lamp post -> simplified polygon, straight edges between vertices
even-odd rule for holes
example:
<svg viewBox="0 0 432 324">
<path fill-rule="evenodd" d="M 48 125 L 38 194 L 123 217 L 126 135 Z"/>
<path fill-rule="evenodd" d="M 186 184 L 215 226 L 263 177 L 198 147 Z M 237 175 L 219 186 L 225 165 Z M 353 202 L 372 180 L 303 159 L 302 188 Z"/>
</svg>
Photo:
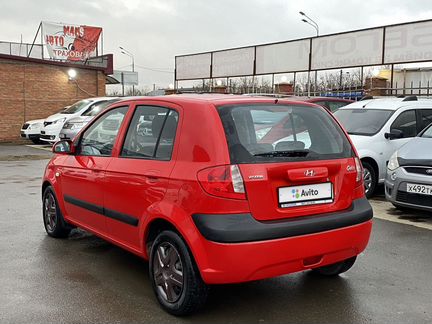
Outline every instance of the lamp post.
<svg viewBox="0 0 432 324">
<path fill-rule="evenodd" d="M 299 11 L 299 14 L 304 17 L 302 20 L 303 22 L 308 24 L 312 26 L 316 31 L 316 35 L 318 38 L 319 34 L 319 27 L 317 23 L 311 18 L 304 13 L 303 11 Z M 308 71 L 308 97 L 310 97 L 310 71 Z M 317 71 L 315 71 L 315 81 L 317 78 Z"/>
<path fill-rule="evenodd" d="M 305 17 L 307 19 L 302 19 L 302 21 L 310 25 L 315 29 L 317 34 L 316 36 L 319 36 L 319 27 L 317 23 L 311 18 L 304 13 L 305 12 L 299 11 L 299 14 Z"/>
<path fill-rule="evenodd" d="M 121 46 L 118 47 L 121 49 L 121 53 L 126 55 L 130 57 L 132 60 L 132 72 L 136 72 L 134 70 L 134 55 L 127 50 Z M 132 95 L 135 95 L 134 89 L 134 85 L 132 85 Z M 123 83 L 123 80 L 122 81 Z"/>
</svg>

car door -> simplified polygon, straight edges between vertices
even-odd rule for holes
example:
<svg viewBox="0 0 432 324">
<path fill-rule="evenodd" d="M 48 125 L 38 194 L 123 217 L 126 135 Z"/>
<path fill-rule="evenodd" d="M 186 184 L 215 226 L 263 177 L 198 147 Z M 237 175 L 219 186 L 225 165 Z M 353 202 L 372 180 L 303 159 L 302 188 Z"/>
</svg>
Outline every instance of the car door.
<svg viewBox="0 0 432 324">
<path fill-rule="evenodd" d="M 108 111 L 99 118 L 88 128 L 83 133 L 79 138 L 75 155 L 68 156 L 60 172 L 62 191 L 64 198 L 67 217 L 76 223 L 99 233 L 106 233 L 106 225 L 103 207 L 103 196 L 104 172 L 106 168 L 111 160 L 111 154 L 119 131 L 128 108 L 127 106 L 121 106 Z"/>
<path fill-rule="evenodd" d="M 417 128 L 416 111 L 413 109 L 409 110 L 406 110 L 400 113 L 394 120 L 391 124 L 389 129 L 390 133 L 393 129 L 399 130 L 403 132 L 403 138 L 388 139 L 383 141 L 387 141 L 383 147 L 384 158 L 382 162 L 386 164 L 380 166 L 380 169 L 384 171 L 386 168 L 389 159 L 391 155 L 403 145 L 417 135 Z"/>
<path fill-rule="evenodd" d="M 150 209 L 159 207 L 157 203 L 162 200 L 167 190 L 170 174 L 175 163 L 172 157 L 179 118 L 178 107 L 146 104 L 138 104 L 135 108 L 119 155 L 114 157 L 107 168 L 104 204 L 107 213 L 111 213 L 112 217 L 107 219 L 108 230 L 112 238 L 134 250 L 139 251 L 144 233 L 139 233 L 139 224 L 144 220 Z"/>
</svg>

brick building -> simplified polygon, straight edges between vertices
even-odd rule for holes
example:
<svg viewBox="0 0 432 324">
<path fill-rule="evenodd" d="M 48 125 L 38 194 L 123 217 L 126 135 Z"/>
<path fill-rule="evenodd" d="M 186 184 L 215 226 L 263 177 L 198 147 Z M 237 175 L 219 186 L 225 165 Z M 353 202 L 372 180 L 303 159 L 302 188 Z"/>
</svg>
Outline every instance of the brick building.
<svg viewBox="0 0 432 324">
<path fill-rule="evenodd" d="M 112 56 L 109 57 L 108 67 L 92 66 L 30 58 L 18 56 L 0 54 L 0 142 L 16 141 L 20 139 L 20 130 L 23 123 L 28 120 L 43 118 L 57 112 L 63 107 L 85 98 L 99 96 L 105 96 L 106 76 L 112 73 Z M 68 73 L 69 69 L 75 69 L 77 73 L 75 80 L 69 80 Z"/>
</svg>

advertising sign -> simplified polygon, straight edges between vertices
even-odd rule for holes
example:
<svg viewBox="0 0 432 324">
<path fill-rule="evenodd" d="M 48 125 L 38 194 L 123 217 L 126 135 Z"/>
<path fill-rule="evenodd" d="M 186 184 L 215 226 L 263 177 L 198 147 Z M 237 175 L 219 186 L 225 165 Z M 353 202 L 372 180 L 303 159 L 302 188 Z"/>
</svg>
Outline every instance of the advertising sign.
<svg viewBox="0 0 432 324">
<path fill-rule="evenodd" d="M 345 67 L 360 66 L 365 65 L 382 64 L 383 28 L 380 28 L 367 30 L 345 33 L 328 36 L 324 36 L 312 39 L 312 70 L 327 69 L 333 69 Z"/>
<path fill-rule="evenodd" d="M 211 54 L 209 52 L 204 54 L 198 54 L 186 56 L 182 56 L 176 57 L 176 73 L 177 79 L 182 79 L 184 80 L 191 79 L 210 78 Z"/>
<path fill-rule="evenodd" d="M 60 24 L 54 23 L 42 22 L 42 31 L 43 41 L 48 51 L 50 58 L 59 60 L 72 61 L 82 61 L 92 56 L 96 56 L 96 50 L 99 38 L 103 28 L 80 25 Z"/>
<path fill-rule="evenodd" d="M 276 73 L 290 71 L 304 71 L 309 69 L 309 60 L 310 42 L 309 38 L 304 40 L 294 41 L 269 45 L 257 46 L 256 49 L 256 74 Z"/>
<path fill-rule="evenodd" d="M 428 22 L 423 22 L 387 27 L 385 31 L 385 64 L 424 61 L 428 61 L 432 60 L 432 21 L 426 21 Z"/>
<path fill-rule="evenodd" d="M 247 47 L 249 48 L 244 48 L 232 50 L 221 51 L 213 53 L 213 59 L 212 63 L 213 71 L 212 77 L 241 76 L 248 75 L 252 75 L 254 70 L 254 47 Z"/>
</svg>

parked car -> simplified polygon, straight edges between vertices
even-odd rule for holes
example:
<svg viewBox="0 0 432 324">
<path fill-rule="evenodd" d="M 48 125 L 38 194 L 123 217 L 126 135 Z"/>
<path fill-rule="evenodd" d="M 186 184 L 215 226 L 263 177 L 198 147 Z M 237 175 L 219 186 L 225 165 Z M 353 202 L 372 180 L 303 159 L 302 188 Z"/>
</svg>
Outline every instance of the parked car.
<svg viewBox="0 0 432 324">
<path fill-rule="evenodd" d="M 59 134 L 63 127 L 64 123 L 73 118 L 80 116 L 87 111 L 92 109 L 92 106 L 100 102 L 107 101 L 114 98 L 110 97 L 98 97 L 96 98 L 92 98 L 86 99 L 79 101 L 72 105 L 68 108 L 45 119 L 44 124 L 40 132 L 40 140 L 50 144 L 54 143 L 60 139 Z"/>
<path fill-rule="evenodd" d="M 315 97 L 304 97 L 287 95 L 274 93 L 252 93 L 250 94 L 244 94 L 247 96 L 261 96 L 266 97 L 283 98 L 298 101 L 302 101 L 314 103 L 319 105 L 334 113 L 336 111 L 340 108 L 354 102 L 353 100 L 341 98 L 333 97 L 323 97 L 319 96 Z"/>
<path fill-rule="evenodd" d="M 42 185 L 43 222 L 50 237 L 66 237 L 73 226 L 81 227 L 149 261 L 149 274 L 156 297 L 163 309 L 174 315 L 190 314 L 204 303 L 207 295 L 207 285 L 252 281 L 310 269 L 323 276 L 334 276 L 349 270 L 368 243 L 372 225 L 372 209 L 364 194 L 361 163 L 347 135 L 328 111 L 310 103 L 231 95 L 174 95 L 163 98 L 130 98 L 113 104 L 88 124 L 72 141 L 64 140 L 53 145 L 54 156 L 47 165 Z M 257 137 L 255 125 L 271 120 L 288 118 L 286 126 L 292 139 L 281 137 L 270 143 L 261 142 Z M 115 137 L 99 139 L 108 123 Z"/>
<path fill-rule="evenodd" d="M 59 139 L 73 139 L 80 130 L 98 114 L 107 108 L 111 104 L 119 100 L 118 98 L 114 98 L 109 100 L 96 102 L 90 108 L 85 110 L 80 116 L 72 118 L 65 122 L 59 134 Z"/>
<path fill-rule="evenodd" d="M 24 123 L 21 128 L 20 134 L 22 138 L 25 138 L 30 140 L 35 144 L 40 144 L 40 133 L 41 129 L 43 126 L 44 119 L 39 119 L 35 120 L 31 120 Z"/>
<path fill-rule="evenodd" d="M 331 97 L 311 97 L 307 99 L 305 99 L 305 101 L 317 104 L 322 106 L 333 113 L 337 111 L 338 109 L 347 105 L 354 102 L 353 100 Z"/>
<path fill-rule="evenodd" d="M 40 137 L 40 132 L 43 127 L 43 122 L 44 124 L 45 119 L 38 119 L 34 120 L 31 120 L 24 123 L 21 128 L 20 134 L 22 138 L 25 138 L 30 140 L 35 144 L 41 144 Z M 70 107 L 68 106 L 67 106 L 58 111 L 60 112 Z"/>
<path fill-rule="evenodd" d="M 432 121 L 432 100 L 419 98 L 412 96 L 402 98 L 372 99 L 356 102 L 341 108 L 334 114 L 344 127 L 350 136 L 354 144 L 361 159 L 364 171 L 364 180 L 366 196 L 371 197 L 374 193 L 376 188 L 379 183 L 384 183 L 386 173 L 387 165 L 392 154 L 403 145 L 413 138 Z"/>
<path fill-rule="evenodd" d="M 385 193 L 387 200 L 391 202 L 394 206 L 400 209 L 408 208 L 412 208 L 421 210 L 432 211 L 432 123 L 426 128 L 419 135 L 404 145 L 391 156 L 387 168 L 387 173 L 385 183 Z"/>
</svg>

